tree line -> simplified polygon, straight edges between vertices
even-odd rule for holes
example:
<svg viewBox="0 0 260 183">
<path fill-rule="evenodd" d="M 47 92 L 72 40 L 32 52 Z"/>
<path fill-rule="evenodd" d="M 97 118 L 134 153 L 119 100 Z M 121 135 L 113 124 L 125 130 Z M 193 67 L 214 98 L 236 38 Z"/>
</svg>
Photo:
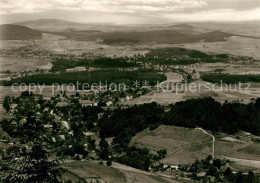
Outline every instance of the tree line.
<svg viewBox="0 0 260 183">
<path fill-rule="evenodd" d="M 133 107 L 123 110 L 119 109 L 115 111 L 113 115 L 109 117 L 104 116 L 99 122 L 100 128 L 100 135 L 103 137 L 114 137 L 114 143 L 127 144 L 136 133 L 147 128 L 154 129 L 161 124 L 178 126 L 191 128 L 200 127 L 216 132 L 222 132 L 230 134 L 233 134 L 241 130 L 251 133 L 255 135 L 260 135 L 260 97 L 255 101 L 248 104 L 244 104 L 236 102 L 226 102 L 222 104 L 216 101 L 212 98 L 202 98 L 198 99 L 192 99 L 181 102 L 179 102 L 171 106 L 170 112 L 164 112 L 164 107 L 154 103 L 133 106 Z"/>
<path fill-rule="evenodd" d="M 14 78 L 9 81 L 3 81 L 1 85 L 10 86 L 14 83 L 23 83 L 28 84 L 33 83 L 43 85 L 43 84 L 48 85 L 57 84 L 55 83 L 62 84 L 67 84 L 72 83 L 77 85 L 77 82 L 82 84 L 87 83 L 90 85 L 94 83 L 98 83 L 98 85 L 101 81 L 104 85 L 107 81 L 107 84 L 114 83 L 118 84 L 120 83 L 124 83 L 127 85 L 133 85 L 135 80 L 142 82 L 146 80 L 151 85 L 157 84 L 157 80 L 159 82 L 166 80 L 166 76 L 162 74 L 156 73 L 149 70 L 145 70 L 141 69 L 142 70 L 130 71 L 107 70 L 99 70 L 88 72 L 90 71 L 84 71 L 68 73 L 50 74 L 39 74 L 28 76 L 18 78 Z"/>
<path fill-rule="evenodd" d="M 219 83 L 219 85 L 222 81 L 222 83 L 231 84 L 235 84 L 241 82 L 241 83 L 252 82 L 260 82 L 260 75 L 238 75 L 220 74 L 206 74 L 201 76 L 202 80 L 207 81 L 213 83 Z"/>
<path fill-rule="evenodd" d="M 80 66 L 91 67 L 110 68 L 118 68 L 135 67 L 139 67 L 140 65 L 134 62 L 126 62 L 129 60 L 126 58 L 119 58 L 101 57 L 97 57 L 99 58 L 91 59 L 85 58 L 77 59 L 69 58 L 71 59 L 61 58 L 57 58 L 53 61 L 52 62 L 53 65 L 51 71 L 53 72 L 65 70 L 65 69 L 72 68 Z"/>
</svg>

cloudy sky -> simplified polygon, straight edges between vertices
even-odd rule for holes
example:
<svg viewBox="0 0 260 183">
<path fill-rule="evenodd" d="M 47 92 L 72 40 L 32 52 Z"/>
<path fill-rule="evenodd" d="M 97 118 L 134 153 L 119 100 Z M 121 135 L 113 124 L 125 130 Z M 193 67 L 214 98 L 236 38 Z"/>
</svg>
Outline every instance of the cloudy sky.
<svg viewBox="0 0 260 183">
<path fill-rule="evenodd" d="M 260 21 L 260 0 L 0 0 L 0 9 L 1 23 L 11 23 L 19 21 L 31 20 L 44 18 L 59 19 L 67 20 L 85 23 L 115 23 L 119 24 L 158 23 L 181 22 L 208 21 Z"/>
</svg>

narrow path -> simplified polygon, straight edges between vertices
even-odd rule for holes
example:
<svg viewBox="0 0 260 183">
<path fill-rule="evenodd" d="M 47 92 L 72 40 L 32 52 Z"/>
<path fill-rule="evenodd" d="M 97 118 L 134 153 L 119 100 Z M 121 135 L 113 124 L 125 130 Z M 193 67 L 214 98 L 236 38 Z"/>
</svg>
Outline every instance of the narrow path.
<svg viewBox="0 0 260 183">
<path fill-rule="evenodd" d="M 215 150 L 214 147 L 215 149 L 215 137 L 209 133 L 207 132 L 202 128 L 197 127 L 197 128 L 194 129 L 196 130 L 200 130 L 206 134 L 212 137 L 212 157 L 214 160 L 215 155 L 214 157 L 215 153 L 214 154 Z"/>
<path fill-rule="evenodd" d="M 128 49 L 127 47 L 122 53 L 117 56 L 117 57 L 121 57 Z"/>
<path fill-rule="evenodd" d="M 168 156 L 173 154 L 188 146 L 201 145 L 207 144 L 212 142 L 213 141 L 209 141 L 207 142 L 197 143 L 187 144 L 183 145 L 174 151 L 168 154 Z"/>
</svg>

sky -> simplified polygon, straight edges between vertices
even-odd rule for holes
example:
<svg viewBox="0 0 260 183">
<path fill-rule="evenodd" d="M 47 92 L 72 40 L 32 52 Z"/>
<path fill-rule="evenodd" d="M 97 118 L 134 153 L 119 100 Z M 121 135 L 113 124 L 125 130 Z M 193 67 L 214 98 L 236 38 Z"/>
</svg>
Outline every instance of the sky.
<svg viewBox="0 0 260 183">
<path fill-rule="evenodd" d="M 241 21 L 260 21 L 260 0 L 0 0 L 0 23 L 12 23 L 22 21 L 40 19 L 60 19 L 83 23 L 104 23 L 127 24 L 148 24 L 159 23 L 182 22 L 189 22 L 212 21 L 218 22 Z"/>
</svg>

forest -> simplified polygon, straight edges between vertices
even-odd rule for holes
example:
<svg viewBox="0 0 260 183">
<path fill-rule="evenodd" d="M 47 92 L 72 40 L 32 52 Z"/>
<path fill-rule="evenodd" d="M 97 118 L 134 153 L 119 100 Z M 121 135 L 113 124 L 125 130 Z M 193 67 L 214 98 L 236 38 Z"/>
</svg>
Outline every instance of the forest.
<svg viewBox="0 0 260 183">
<path fill-rule="evenodd" d="M 191 58 L 211 58 L 211 55 L 195 50 L 190 50 L 182 48 L 160 48 L 158 49 L 151 49 L 149 53 L 146 54 L 147 57 L 152 57 L 156 56 L 162 58 L 179 57 L 185 56 L 189 56 Z"/>
<path fill-rule="evenodd" d="M 260 75 L 237 75 L 219 74 L 205 74 L 207 75 L 202 75 L 202 80 L 207 81 L 213 83 L 217 83 L 221 84 L 222 83 L 231 84 L 235 84 L 241 82 L 241 83 L 252 82 L 260 82 Z"/>
<path fill-rule="evenodd" d="M 154 103 L 139 105 L 124 110 L 118 109 L 110 118 L 106 117 L 103 117 L 100 122 L 100 135 L 103 137 L 115 137 L 114 143 L 127 144 L 136 133 L 149 127 L 153 129 L 157 127 L 161 124 L 169 125 L 173 125 L 190 128 L 200 127 L 215 132 L 223 132 L 229 134 L 233 134 L 241 130 L 251 133 L 255 135 L 260 135 L 260 98 L 248 104 L 244 104 L 236 102 L 226 102 L 222 104 L 216 101 L 212 98 L 202 98 L 198 99 L 192 99 L 177 103 L 171 106 L 170 112 L 164 112 L 164 107 Z"/>
<path fill-rule="evenodd" d="M 115 137 L 114 141 L 118 143 L 123 144 L 127 143 L 130 141 L 132 136 L 133 136 L 138 132 L 144 129 L 161 121 L 164 113 L 163 107 L 155 103 L 153 103 L 149 104 L 137 105 L 127 109 L 123 110 L 119 109 L 110 117 L 105 117 L 100 120 L 100 135 L 103 137 L 110 137 L 115 136 Z"/>
<path fill-rule="evenodd" d="M 85 58 L 74 60 L 76 59 L 57 58 L 54 60 L 52 62 L 53 65 L 51 71 L 54 72 L 61 71 L 65 71 L 65 69 L 72 68 L 79 66 L 91 67 L 108 68 L 121 68 L 132 67 L 136 67 L 140 66 L 139 64 L 132 62 L 126 62 L 129 61 L 125 58 L 117 58 L 103 57 L 99 57 L 94 59 L 89 59 Z"/>
</svg>

